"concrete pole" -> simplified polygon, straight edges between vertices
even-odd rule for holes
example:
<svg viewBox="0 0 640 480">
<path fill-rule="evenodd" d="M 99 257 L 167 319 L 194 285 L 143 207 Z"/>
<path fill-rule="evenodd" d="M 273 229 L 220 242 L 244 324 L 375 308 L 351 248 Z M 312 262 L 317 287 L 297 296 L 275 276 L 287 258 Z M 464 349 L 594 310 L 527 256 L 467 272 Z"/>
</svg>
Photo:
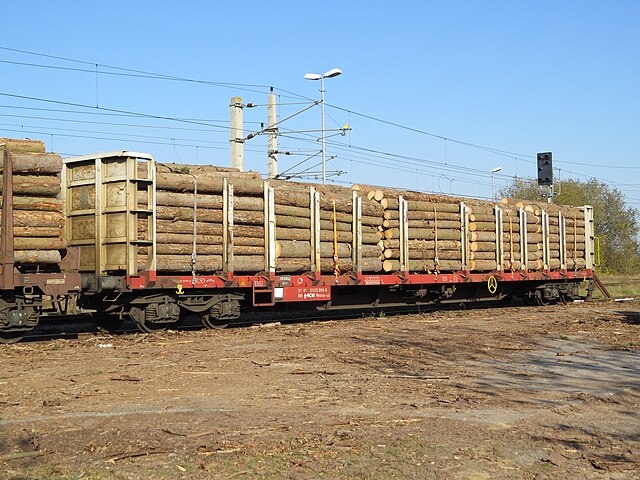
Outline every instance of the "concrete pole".
<svg viewBox="0 0 640 480">
<path fill-rule="evenodd" d="M 276 96 L 271 88 L 271 92 L 268 96 L 268 178 L 275 178 L 278 174 L 277 142 L 277 136 L 278 130 L 276 125 L 277 121 Z"/>
<path fill-rule="evenodd" d="M 495 200 L 495 196 L 494 177 L 494 173 L 492 170 L 491 175 L 491 201 L 493 201 Z"/>
<path fill-rule="evenodd" d="M 325 94 L 324 83 L 324 76 L 322 76 L 320 80 L 321 80 L 321 109 L 322 113 L 321 136 L 321 143 L 322 165 L 322 183 L 326 185 L 326 157 L 325 134 L 325 102 L 324 98 Z"/>
<path fill-rule="evenodd" d="M 243 116 L 243 108 L 242 97 L 231 97 L 230 108 L 230 151 L 231 167 L 244 171 Z"/>
</svg>

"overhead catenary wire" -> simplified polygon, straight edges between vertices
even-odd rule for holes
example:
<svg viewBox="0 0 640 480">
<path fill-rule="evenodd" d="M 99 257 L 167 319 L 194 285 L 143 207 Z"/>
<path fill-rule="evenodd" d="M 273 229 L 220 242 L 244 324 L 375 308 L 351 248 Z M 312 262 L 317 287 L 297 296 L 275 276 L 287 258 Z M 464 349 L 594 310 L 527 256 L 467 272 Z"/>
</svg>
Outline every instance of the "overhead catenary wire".
<svg viewBox="0 0 640 480">
<path fill-rule="evenodd" d="M 229 126 L 226 130 L 220 129 L 214 130 L 218 127 L 206 128 L 194 128 L 170 126 L 138 124 L 132 123 L 95 121 L 83 119 L 79 120 L 73 119 L 45 117 L 37 116 L 21 115 L 0 113 L 0 117 L 4 117 L 20 119 L 39 120 L 43 120 L 55 122 L 70 123 L 75 123 L 97 125 L 115 126 L 122 127 L 131 127 L 147 129 L 178 130 L 177 131 L 203 132 L 216 133 L 227 133 Z"/>
<path fill-rule="evenodd" d="M 109 141 L 127 142 L 134 143 L 152 145 L 177 146 L 181 147 L 196 148 L 215 150 L 228 150 L 227 147 L 219 146 L 221 147 L 202 145 L 178 143 L 170 141 L 165 142 L 146 140 L 141 140 L 122 138 L 115 138 L 86 135 L 77 135 L 65 133 L 60 133 L 48 132 L 37 130 L 24 130 L 1 128 L 0 131 L 35 134 L 36 135 L 43 135 L 52 138 L 56 137 L 75 138 Z M 262 153 L 261 150 L 244 149 L 247 151 L 258 153 Z"/>
<path fill-rule="evenodd" d="M 148 139 L 175 140 L 186 142 L 196 142 L 227 145 L 229 141 L 218 141 L 199 139 L 166 137 L 147 135 L 118 132 L 112 132 L 89 130 L 52 127 L 37 125 L 21 125 L 5 123 L 0 123 L 0 125 L 14 127 L 19 127 L 35 129 L 46 129 L 54 131 L 71 132 L 84 133 L 102 135 L 117 135 L 127 137 Z"/>
<path fill-rule="evenodd" d="M 272 88 L 266 85 L 214 81 L 188 78 L 179 76 L 156 73 L 142 70 L 105 64 L 89 61 L 13 48 L 0 45 L 0 50 L 86 65 L 94 68 L 82 69 L 67 67 L 1 60 L 0 63 L 4 63 L 46 68 L 52 68 L 90 73 L 94 74 L 117 75 L 188 82 L 241 89 L 250 87 L 261 88 Z M 465 141 L 386 120 L 367 114 L 324 102 L 326 106 L 364 118 L 399 128 L 458 144 L 503 156 L 525 158 L 536 158 L 529 154 L 518 153 L 486 146 L 479 144 Z M 295 97 L 313 102 L 314 99 L 286 90 L 276 87 L 272 87 Z M 604 169 L 603 165 L 590 164 L 581 162 L 559 161 L 563 163 Z M 640 169 L 640 167 L 607 165 L 606 168 L 625 169 Z M 99 71 L 98 67 L 108 68 L 119 72 Z M 256 93 L 265 93 L 261 90 Z"/>
<path fill-rule="evenodd" d="M 75 69 L 53 65 L 30 64 L 26 62 L 20 62 L 2 61 L 7 63 L 23 64 L 27 66 L 83 71 L 87 73 L 109 75 L 123 71 L 123 76 L 171 80 L 227 87 L 239 89 L 246 88 L 267 88 L 266 85 L 210 81 L 193 79 L 172 75 L 161 74 L 135 69 L 103 64 L 91 61 L 87 61 L 0 46 L 2 50 L 31 55 L 63 61 L 78 63 L 92 67 L 85 69 Z M 451 142 L 497 155 L 519 159 L 529 163 L 535 163 L 532 155 L 518 153 L 461 140 L 393 122 L 331 104 L 325 104 L 329 107 L 348 112 L 350 118 L 351 114 L 399 128 L 440 139 L 445 142 Z M 107 108 L 96 107 L 68 102 L 53 101 L 60 104 L 82 108 L 92 108 L 98 110 L 104 110 L 104 112 L 81 112 L 86 114 L 95 113 L 151 118 L 171 121 L 193 123 L 200 124 L 204 122 L 167 116 L 152 115 Z M 314 99 L 275 87 L 274 90 L 291 95 L 298 99 L 302 99 L 318 103 Z M 607 183 L 633 189 L 640 188 L 639 185 L 613 181 L 599 178 Z M 557 160 L 561 164 L 570 164 L 593 167 L 602 167 L 602 165 L 595 165 L 586 163 Z M 585 178 L 593 178 L 593 176 L 579 172 L 563 169 L 563 171 Z M 45 99 L 7 94 L 15 98 L 32 99 L 38 101 L 48 101 Z M 607 168 L 632 169 L 640 169 L 639 167 L 607 165 Z M 214 125 L 207 125 L 213 128 L 228 129 L 226 126 Z M 455 166 L 454 168 L 469 170 L 466 166 Z M 487 175 L 484 171 L 478 170 L 478 175 Z M 103 69 L 117 70 L 119 72 L 111 72 Z M 370 149 L 368 153 L 372 154 L 374 150 Z M 391 152 L 381 152 L 386 155 Z M 446 158 L 445 165 L 449 163 Z M 351 144 L 346 148 L 352 148 Z"/>
<path fill-rule="evenodd" d="M 63 113 L 68 113 L 80 115 L 108 116 L 113 117 L 140 117 L 136 114 L 116 113 L 100 111 L 85 111 L 77 110 L 59 109 L 23 106 L 0 104 L 0 108 L 4 108 L 22 110 L 41 111 Z M 185 120 L 190 121 L 210 123 L 229 123 L 229 120 L 193 118 L 175 117 L 171 117 L 171 119 Z M 264 122 L 249 122 L 245 121 L 244 123 L 254 123 L 259 124 Z M 85 106 L 78 108 L 87 108 Z M 90 108 L 95 109 L 92 105 Z"/>
<path fill-rule="evenodd" d="M 228 129 L 230 127 L 203 122 L 187 120 L 174 117 L 135 112 L 125 110 L 102 107 L 97 107 L 85 104 L 35 97 L 22 95 L 12 94 L 4 92 L 0 92 L 0 96 L 50 103 L 76 107 L 100 110 L 111 112 L 121 113 L 143 118 L 149 118 L 174 121 L 176 122 L 216 127 L 224 129 Z"/>
</svg>

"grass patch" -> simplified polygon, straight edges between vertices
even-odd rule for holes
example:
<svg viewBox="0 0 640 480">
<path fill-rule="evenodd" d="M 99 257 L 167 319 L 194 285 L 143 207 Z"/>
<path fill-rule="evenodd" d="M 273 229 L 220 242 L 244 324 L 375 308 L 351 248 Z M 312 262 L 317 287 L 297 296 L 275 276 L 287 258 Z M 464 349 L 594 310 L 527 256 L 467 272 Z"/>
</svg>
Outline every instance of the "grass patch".
<svg viewBox="0 0 640 480">
<path fill-rule="evenodd" d="M 631 297 L 640 298 L 640 276 L 620 276 L 598 275 L 600 279 L 612 296 L 614 298 L 624 298 Z M 596 289 L 594 292 L 594 298 L 603 298 L 602 294 Z"/>
</svg>

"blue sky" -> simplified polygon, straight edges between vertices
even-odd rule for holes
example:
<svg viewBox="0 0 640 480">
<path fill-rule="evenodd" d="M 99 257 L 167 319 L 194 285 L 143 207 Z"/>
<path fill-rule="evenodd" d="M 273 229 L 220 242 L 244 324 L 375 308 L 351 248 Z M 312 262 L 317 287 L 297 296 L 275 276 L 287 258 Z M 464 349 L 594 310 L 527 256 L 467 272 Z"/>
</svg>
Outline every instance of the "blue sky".
<svg viewBox="0 0 640 480">
<path fill-rule="evenodd" d="M 535 177 L 535 152 L 552 151 L 560 178 L 599 178 L 625 193 L 629 205 L 640 208 L 640 3 L 633 1 L 594 2 L 418 1 L 293 2 L 117 1 L 25 1 L 5 4 L 0 43 L 0 135 L 43 139 L 49 148 L 64 154 L 86 154 L 100 151 L 127 149 L 152 153 L 158 161 L 228 165 L 229 98 L 236 95 L 260 106 L 245 110 L 245 133 L 260 129 L 260 122 L 265 122 L 268 87 L 275 86 L 280 120 L 301 110 L 319 96 L 319 83 L 302 79 L 305 72 L 321 73 L 338 66 L 344 74 L 326 81 L 327 129 L 349 124 L 352 129 L 347 135 L 327 138 L 328 170 L 346 172 L 329 180 L 341 183 L 369 183 L 488 198 L 491 194 L 491 168 L 503 168 L 494 178 L 496 191 L 516 177 Z M 280 171 L 286 170 L 321 148 L 317 136 L 284 132 L 320 128 L 320 110 L 317 106 L 283 123 L 279 149 L 293 154 L 280 157 Z M 246 142 L 246 167 L 266 173 L 266 137 L 259 136 Z M 226 85 L 121 75 L 128 72 L 110 66 Z M 191 119 L 185 122 L 152 117 Z M 143 113 L 148 116 L 125 115 L 121 112 Z M 44 55 L 86 62 L 61 60 Z"/>
</svg>

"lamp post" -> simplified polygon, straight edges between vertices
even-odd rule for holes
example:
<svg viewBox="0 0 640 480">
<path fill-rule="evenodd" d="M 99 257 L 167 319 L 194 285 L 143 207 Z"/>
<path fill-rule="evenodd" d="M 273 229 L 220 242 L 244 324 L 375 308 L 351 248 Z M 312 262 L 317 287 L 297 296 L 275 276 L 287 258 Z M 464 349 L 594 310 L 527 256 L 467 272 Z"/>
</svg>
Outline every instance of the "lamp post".
<svg viewBox="0 0 640 480">
<path fill-rule="evenodd" d="M 495 174 L 501 171 L 502 171 L 502 167 L 496 167 L 491 170 L 491 181 L 492 193 L 491 200 L 494 201 L 495 199 L 494 177 Z"/>
<path fill-rule="evenodd" d="M 321 137 L 322 172 L 322 183 L 326 184 L 326 159 L 325 136 L 325 108 L 324 93 L 325 95 L 324 82 L 324 78 L 333 78 L 343 73 L 339 68 L 333 68 L 323 75 L 312 73 L 308 73 L 304 75 L 304 78 L 308 80 L 321 80 L 321 110 L 322 114 Z"/>
</svg>

